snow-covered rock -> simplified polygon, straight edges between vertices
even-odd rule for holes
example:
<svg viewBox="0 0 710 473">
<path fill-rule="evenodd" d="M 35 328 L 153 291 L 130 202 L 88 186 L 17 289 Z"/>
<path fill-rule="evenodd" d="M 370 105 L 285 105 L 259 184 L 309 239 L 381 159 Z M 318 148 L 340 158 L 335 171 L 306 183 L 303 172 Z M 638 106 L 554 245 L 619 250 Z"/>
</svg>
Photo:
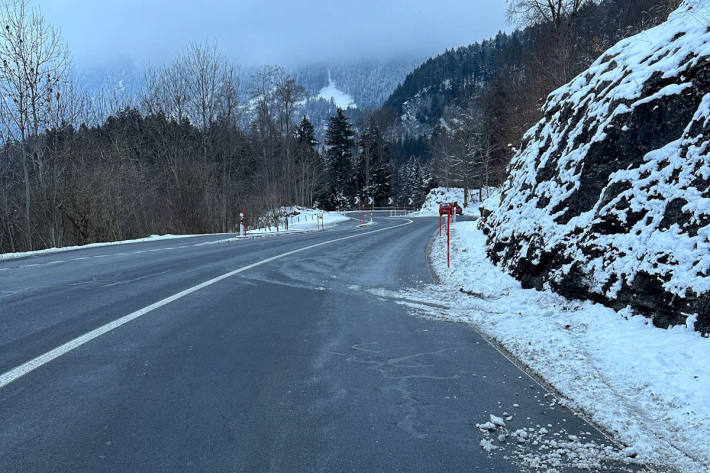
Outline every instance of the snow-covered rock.
<svg viewBox="0 0 710 473">
<path fill-rule="evenodd" d="M 522 148 L 511 161 L 509 180 L 504 184 L 499 203 L 482 206 L 482 228 L 488 237 L 489 255 L 528 287 L 540 289 L 548 285 L 565 296 L 595 300 L 618 309 L 629 306 L 650 318 L 660 327 L 686 323 L 689 315 L 697 331 L 710 332 L 710 25 L 710 2 L 699 0 L 686 0 L 663 24 L 618 43 L 599 58 L 589 69 L 550 95 L 543 110 L 544 118 L 526 134 Z"/>
</svg>

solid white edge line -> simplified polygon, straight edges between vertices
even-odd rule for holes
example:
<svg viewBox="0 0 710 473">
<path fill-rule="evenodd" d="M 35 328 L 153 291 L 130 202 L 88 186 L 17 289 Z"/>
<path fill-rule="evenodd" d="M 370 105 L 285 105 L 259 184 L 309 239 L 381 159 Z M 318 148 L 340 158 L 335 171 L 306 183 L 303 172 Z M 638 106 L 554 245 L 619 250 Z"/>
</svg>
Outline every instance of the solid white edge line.
<svg viewBox="0 0 710 473">
<path fill-rule="evenodd" d="M 23 376 L 75 349 L 144 315 L 193 293 L 240 273 L 285 257 L 315 248 L 342 241 L 398 228 L 411 224 L 412 220 L 406 219 L 406 223 L 376 230 L 357 234 L 326 241 L 293 250 L 259 261 L 224 274 L 182 291 L 99 327 L 57 347 L 0 375 L 0 389 L 1 389 Z"/>
</svg>

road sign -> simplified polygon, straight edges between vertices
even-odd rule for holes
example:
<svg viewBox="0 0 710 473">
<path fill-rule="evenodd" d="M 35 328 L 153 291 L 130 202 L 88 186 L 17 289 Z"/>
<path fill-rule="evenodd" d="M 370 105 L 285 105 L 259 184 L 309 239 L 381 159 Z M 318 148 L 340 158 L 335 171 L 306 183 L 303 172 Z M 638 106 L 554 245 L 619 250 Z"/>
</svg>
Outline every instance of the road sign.
<svg viewBox="0 0 710 473">
<path fill-rule="evenodd" d="M 374 201 L 373 197 L 368 197 L 368 204 L 371 205 L 375 202 Z"/>
<path fill-rule="evenodd" d="M 393 204 L 393 200 L 390 196 L 390 198 L 388 198 L 388 205 L 392 205 Z"/>
<path fill-rule="evenodd" d="M 413 200 L 414 199 L 410 198 L 409 197 L 408 202 L 410 206 L 413 205 Z"/>
<path fill-rule="evenodd" d="M 359 204 L 360 203 L 360 199 L 359 196 L 355 196 L 354 200 L 355 204 Z"/>
</svg>

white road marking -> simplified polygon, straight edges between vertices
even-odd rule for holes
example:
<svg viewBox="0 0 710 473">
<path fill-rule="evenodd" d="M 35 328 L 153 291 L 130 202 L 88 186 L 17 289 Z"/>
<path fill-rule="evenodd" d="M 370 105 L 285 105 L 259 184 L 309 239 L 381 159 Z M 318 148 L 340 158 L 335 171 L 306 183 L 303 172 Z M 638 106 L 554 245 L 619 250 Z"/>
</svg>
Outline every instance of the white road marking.
<svg viewBox="0 0 710 473">
<path fill-rule="evenodd" d="M 279 259 L 309 250 L 334 243 L 402 227 L 411 224 L 412 220 L 407 219 L 406 223 L 380 229 L 339 238 L 311 245 L 290 251 L 247 265 L 204 282 L 175 294 L 99 327 L 35 358 L 0 375 L 0 389 L 25 375 L 75 349 L 140 317 L 155 310 L 200 290 L 243 272 Z"/>
</svg>

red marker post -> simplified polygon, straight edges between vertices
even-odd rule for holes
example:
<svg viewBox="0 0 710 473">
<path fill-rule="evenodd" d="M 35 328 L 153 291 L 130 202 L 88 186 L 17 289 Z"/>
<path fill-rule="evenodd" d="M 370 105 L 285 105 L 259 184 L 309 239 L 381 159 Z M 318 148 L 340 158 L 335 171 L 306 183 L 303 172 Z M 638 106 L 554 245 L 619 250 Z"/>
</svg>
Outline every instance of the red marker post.
<svg viewBox="0 0 710 473">
<path fill-rule="evenodd" d="M 451 268 L 450 267 L 450 217 L 451 215 L 450 210 L 447 214 L 447 267 Z"/>
<path fill-rule="evenodd" d="M 240 215 L 240 236 L 246 237 L 247 235 L 246 216 L 245 212 L 245 208 L 243 205 L 242 210 L 242 211 Z"/>
</svg>

